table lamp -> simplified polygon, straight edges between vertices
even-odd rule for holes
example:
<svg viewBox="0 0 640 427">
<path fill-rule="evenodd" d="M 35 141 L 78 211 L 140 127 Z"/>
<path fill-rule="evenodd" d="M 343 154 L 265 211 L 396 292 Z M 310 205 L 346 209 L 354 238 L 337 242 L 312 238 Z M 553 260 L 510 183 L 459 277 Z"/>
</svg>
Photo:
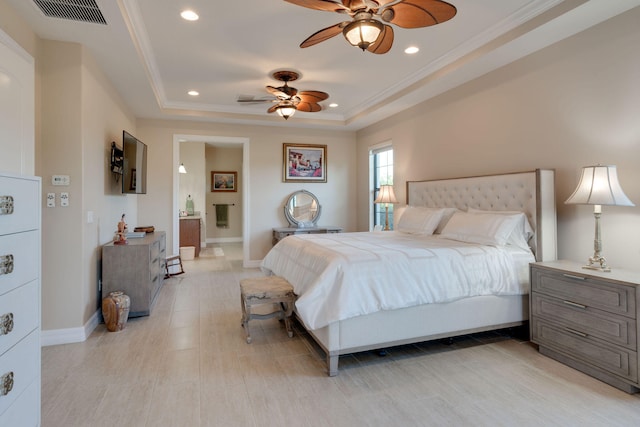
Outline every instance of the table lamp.
<svg viewBox="0 0 640 427">
<path fill-rule="evenodd" d="M 381 185 L 379 190 L 378 197 L 374 201 L 374 203 L 385 203 L 385 225 L 384 230 L 390 230 L 389 225 L 389 221 L 388 210 L 389 204 L 397 203 L 397 202 L 392 185 Z"/>
<path fill-rule="evenodd" d="M 594 205 L 595 228 L 594 249 L 594 255 L 588 259 L 588 263 L 583 268 L 607 272 L 611 271 L 602 255 L 602 243 L 600 227 L 600 218 L 602 210 L 601 205 L 630 206 L 635 206 L 624 193 L 618 181 L 616 166 L 610 166 L 597 165 L 595 166 L 585 166 L 582 170 L 582 175 L 575 191 L 565 202 L 567 204 L 581 204 Z"/>
</svg>

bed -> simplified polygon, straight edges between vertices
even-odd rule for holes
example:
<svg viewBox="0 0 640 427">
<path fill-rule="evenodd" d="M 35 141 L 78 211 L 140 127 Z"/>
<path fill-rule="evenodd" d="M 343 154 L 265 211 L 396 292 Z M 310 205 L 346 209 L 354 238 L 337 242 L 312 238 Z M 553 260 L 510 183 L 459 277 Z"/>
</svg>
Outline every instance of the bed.
<svg viewBox="0 0 640 427">
<path fill-rule="evenodd" d="M 523 325 L 528 319 L 528 266 L 530 262 L 556 260 L 556 220 L 553 170 L 539 170 L 486 176 L 406 182 L 407 206 L 404 227 L 416 212 L 430 212 L 420 226 L 431 230 L 424 233 L 398 231 L 291 236 L 282 240 L 263 258 L 262 267 L 266 273 L 284 277 L 292 284 L 298 297 L 295 312 L 302 325 L 326 353 L 329 376 L 337 375 L 340 355 Z M 516 217 L 524 217 L 526 250 L 506 243 L 506 234 L 498 244 L 457 237 L 469 221 L 493 221 L 491 226 L 505 228 L 508 221 L 517 221 Z M 476 280 L 493 287 L 490 291 L 477 291 Z M 507 265 L 505 273 L 493 265 Z M 436 289 L 436 281 L 445 286 Z"/>
</svg>

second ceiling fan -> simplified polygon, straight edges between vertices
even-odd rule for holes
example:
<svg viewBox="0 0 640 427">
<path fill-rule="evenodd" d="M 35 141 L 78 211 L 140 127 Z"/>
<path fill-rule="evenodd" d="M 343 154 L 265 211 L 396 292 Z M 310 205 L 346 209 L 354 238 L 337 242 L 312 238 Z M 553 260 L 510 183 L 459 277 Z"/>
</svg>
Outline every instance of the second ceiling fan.
<svg viewBox="0 0 640 427">
<path fill-rule="evenodd" d="M 306 39 L 299 45 L 302 49 L 327 40 L 342 32 L 349 43 L 362 49 L 377 54 L 384 54 L 391 49 L 394 39 L 394 32 L 392 27 L 373 18 L 377 17 L 386 22 L 391 23 L 403 28 L 417 28 L 435 25 L 446 21 L 454 17 L 458 11 L 454 6 L 442 0 L 284 0 L 290 3 L 312 9 L 342 13 L 351 16 L 352 20 L 342 22 L 318 31 Z"/>
</svg>

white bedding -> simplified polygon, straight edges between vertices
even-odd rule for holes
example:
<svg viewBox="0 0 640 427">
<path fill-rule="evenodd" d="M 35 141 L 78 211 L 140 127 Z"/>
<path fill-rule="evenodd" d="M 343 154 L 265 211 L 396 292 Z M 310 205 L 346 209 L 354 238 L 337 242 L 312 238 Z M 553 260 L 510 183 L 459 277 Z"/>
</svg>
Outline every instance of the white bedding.
<svg viewBox="0 0 640 427">
<path fill-rule="evenodd" d="M 484 295 L 519 295 L 528 293 L 528 264 L 535 261 L 533 253 L 509 246 L 497 247 L 464 243 L 432 236 L 413 235 L 397 232 L 362 232 L 358 233 L 296 235 L 283 239 L 267 254 L 262 263 L 263 270 L 285 278 L 292 284 L 297 295 L 296 310 L 306 327 L 313 330 L 324 327 L 333 322 L 385 310 L 391 310 L 423 304 L 447 302 L 466 297 Z"/>
</svg>

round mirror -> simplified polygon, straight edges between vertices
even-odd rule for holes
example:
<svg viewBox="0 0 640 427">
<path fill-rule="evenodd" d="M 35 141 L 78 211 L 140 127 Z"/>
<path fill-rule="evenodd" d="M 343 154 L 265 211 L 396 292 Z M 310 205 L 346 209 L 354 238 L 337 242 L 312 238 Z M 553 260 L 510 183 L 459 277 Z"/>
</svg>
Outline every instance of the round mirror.
<svg viewBox="0 0 640 427">
<path fill-rule="evenodd" d="M 291 227 L 296 227 L 300 228 L 307 227 L 315 227 L 320 216 L 321 208 L 318 200 L 315 195 L 305 190 L 301 190 L 291 194 L 284 206 L 284 213 Z"/>
</svg>

